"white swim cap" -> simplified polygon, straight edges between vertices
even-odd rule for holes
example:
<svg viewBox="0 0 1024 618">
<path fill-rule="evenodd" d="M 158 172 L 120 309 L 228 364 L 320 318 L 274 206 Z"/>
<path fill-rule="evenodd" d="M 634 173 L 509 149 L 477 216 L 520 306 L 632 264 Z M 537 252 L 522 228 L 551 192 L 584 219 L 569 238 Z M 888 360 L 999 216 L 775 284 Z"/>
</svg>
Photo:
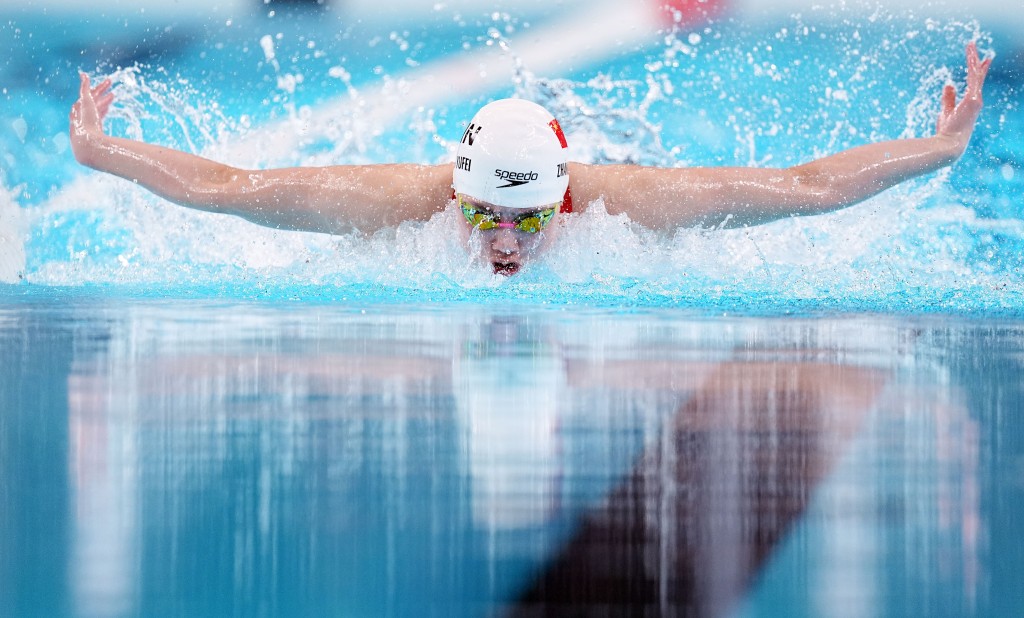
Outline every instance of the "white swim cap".
<svg viewBox="0 0 1024 618">
<path fill-rule="evenodd" d="M 516 99 L 502 99 L 488 104 L 477 112 L 462 137 L 457 153 L 454 174 L 454 191 L 488 203 L 509 208 L 534 208 L 563 200 L 568 187 L 567 146 L 562 129 L 551 113 L 541 106 L 528 101 Z"/>
</svg>

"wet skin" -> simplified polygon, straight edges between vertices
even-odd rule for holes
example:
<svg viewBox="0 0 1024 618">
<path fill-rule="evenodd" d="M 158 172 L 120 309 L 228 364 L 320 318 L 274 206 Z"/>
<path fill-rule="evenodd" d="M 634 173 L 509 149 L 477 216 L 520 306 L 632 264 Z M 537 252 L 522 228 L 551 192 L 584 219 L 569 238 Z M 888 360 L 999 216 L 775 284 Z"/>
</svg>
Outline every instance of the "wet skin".
<svg viewBox="0 0 1024 618">
<path fill-rule="evenodd" d="M 488 230 L 475 229 L 459 211 L 459 231 L 464 243 L 471 251 L 476 247 L 471 238 L 475 236 L 479 237 L 479 249 L 481 259 L 492 266 L 494 273 L 509 276 L 516 274 L 526 262 L 541 254 L 550 246 L 561 227 L 557 207 L 554 216 L 540 232 L 530 233 L 507 227 L 501 227 Z M 540 206 L 535 209 L 505 208 L 466 196 L 466 201 L 485 212 L 496 214 L 502 222 L 510 221 L 526 213 L 553 207 L 551 205 Z"/>
</svg>

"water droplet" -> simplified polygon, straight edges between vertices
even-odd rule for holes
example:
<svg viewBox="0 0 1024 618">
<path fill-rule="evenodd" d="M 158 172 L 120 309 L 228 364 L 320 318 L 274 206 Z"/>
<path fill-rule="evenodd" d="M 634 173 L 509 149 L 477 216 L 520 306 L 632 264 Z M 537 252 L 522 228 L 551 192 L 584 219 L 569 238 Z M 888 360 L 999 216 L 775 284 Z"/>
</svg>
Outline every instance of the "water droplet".
<svg viewBox="0 0 1024 618">
<path fill-rule="evenodd" d="M 24 144 L 27 134 L 27 122 L 22 118 L 20 117 L 15 119 L 11 122 L 11 126 L 19 140 Z"/>
</svg>

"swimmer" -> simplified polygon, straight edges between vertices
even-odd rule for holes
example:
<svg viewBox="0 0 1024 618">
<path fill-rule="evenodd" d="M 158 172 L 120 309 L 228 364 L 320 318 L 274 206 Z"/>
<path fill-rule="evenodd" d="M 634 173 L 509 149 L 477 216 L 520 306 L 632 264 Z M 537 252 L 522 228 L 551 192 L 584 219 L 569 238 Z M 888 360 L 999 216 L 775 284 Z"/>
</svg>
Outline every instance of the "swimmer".
<svg viewBox="0 0 1024 618">
<path fill-rule="evenodd" d="M 393 164 L 243 170 L 179 151 L 105 134 L 102 122 L 114 99 L 109 78 L 93 88 L 87 75 L 81 74 L 80 96 L 70 113 L 70 138 L 75 157 L 83 165 L 133 181 L 165 199 L 190 208 L 239 216 L 255 223 L 279 229 L 339 234 L 355 230 L 370 232 L 409 220 L 425 220 L 453 204 L 461 211 L 457 232 L 497 274 L 512 275 L 557 239 L 561 214 L 584 208 L 601 198 L 609 214 L 624 214 L 642 226 L 665 230 L 694 225 L 753 225 L 793 216 L 819 214 L 851 206 L 906 180 L 953 164 L 965 150 L 982 107 L 982 87 L 992 59 L 980 60 L 975 43 L 967 45 L 967 86 L 959 103 L 953 85 L 944 87 L 935 135 L 929 137 L 888 141 L 860 146 L 790 168 L 662 168 L 627 165 L 593 165 L 568 161 L 566 139 L 557 121 L 542 106 L 509 98 L 487 104 L 476 114 L 462 136 L 454 163 L 437 165 Z"/>
</svg>

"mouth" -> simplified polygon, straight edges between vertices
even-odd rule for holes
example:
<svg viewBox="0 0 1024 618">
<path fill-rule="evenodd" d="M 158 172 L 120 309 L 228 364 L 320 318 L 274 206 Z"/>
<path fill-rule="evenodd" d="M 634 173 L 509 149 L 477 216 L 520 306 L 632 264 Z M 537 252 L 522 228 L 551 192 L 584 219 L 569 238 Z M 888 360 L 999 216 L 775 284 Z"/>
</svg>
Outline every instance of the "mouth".
<svg viewBox="0 0 1024 618">
<path fill-rule="evenodd" d="M 518 262 L 505 262 L 495 261 L 493 264 L 494 273 L 506 276 L 511 276 L 518 272 L 520 265 Z"/>
</svg>

